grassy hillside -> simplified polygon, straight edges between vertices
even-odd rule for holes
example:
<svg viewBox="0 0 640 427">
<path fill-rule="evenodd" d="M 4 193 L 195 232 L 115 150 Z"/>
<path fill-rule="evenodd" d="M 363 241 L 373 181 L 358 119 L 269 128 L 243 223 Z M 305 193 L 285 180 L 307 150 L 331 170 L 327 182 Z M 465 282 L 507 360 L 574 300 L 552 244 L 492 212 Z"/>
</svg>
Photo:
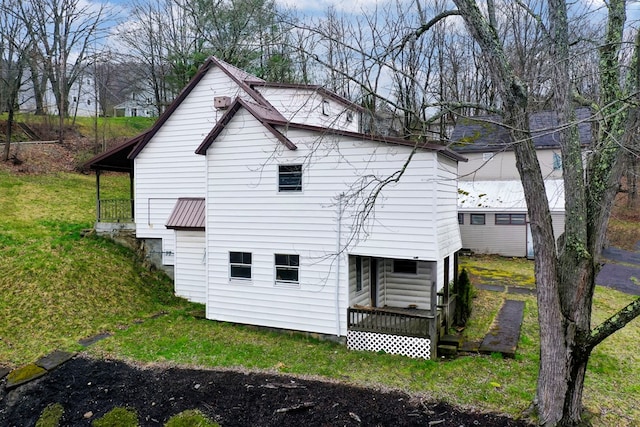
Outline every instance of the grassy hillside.
<svg viewBox="0 0 640 427">
<path fill-rule="evenodd" d="M 427 361 L 382 354 L 349 351 L 342 345 L 204 320 L 192 314 L 201 307 L 173 298 L 170 280 L 140 268 L 134 254 L 106 240 L 93 236 L 81 237 L 81 230 L 91 227 L 94 219 L 95 177 L 71 173 L 40 175 L 10 174 L 0 170 L 0 343 L 0 365 L 17 366 L 31 361 L 55 349 L 75 350 L 79 339 L 104 331 L 113 332 L 114 336 L 91 347 L 89 351 L 96 355 L 150 362 L 163 362 L 212 367 L 241 367 L 287 373 L 322 376 L 357 384 L 391 386 L 422 393 L 427 397 L 469 407 L 521 416 L 534 398 L 539 346 L 536 297 L 478 290 L 471 321 L 464 334 L 470 341 L 483 338 L 504 298 L 525 300 L 525 319 L 516 359 L 503 359 L 497 356 L 468 356 L 449 361 Z M 585 403 L 594 425 L 640 426 L 640 410 L 636 403 L 640 390 L 640 357 L 636 348 L 640 338 L 640 320 L 636 320 L 596 349 L 589 365 L 585 393 Z M 464 259 L 476 283 L 482 281 L 534 286 L 531 261 L 493 257 Z M 596 324 L 633 299 L 628 295 L 598 287 L 594 309 Z M 128 177 L 112 175 L 103 180 L 104 197 L 128 197 Z M 150 318 L 160 311 L 168 312 L 166 316 Z M 633 221 L 627 221 L 625 226 L 634 227 Z"/>
<path fill-rule="evenodd" d="M 172 284 L 161 274 L 152 274 L 140 268 L 133 253 L 103 239 L 95 237 L 81 237 L 81 230 L 91 227 L 95 213 L 95 182 L 92 176 L 65 173 L 42 176 L 16 176 L 0 171 L 0 292 L 0 365 L 14 366 L 32 361 L 56 348 L 73 350 L 78 339 L 103 331 L 113 331 L 138 319 L 177 305 L 180 301 L 171 297 Z M 105 190 L 114 194 L 127 194 L 126 177 L 111 177 L 112 188 Z"/>
</svg>

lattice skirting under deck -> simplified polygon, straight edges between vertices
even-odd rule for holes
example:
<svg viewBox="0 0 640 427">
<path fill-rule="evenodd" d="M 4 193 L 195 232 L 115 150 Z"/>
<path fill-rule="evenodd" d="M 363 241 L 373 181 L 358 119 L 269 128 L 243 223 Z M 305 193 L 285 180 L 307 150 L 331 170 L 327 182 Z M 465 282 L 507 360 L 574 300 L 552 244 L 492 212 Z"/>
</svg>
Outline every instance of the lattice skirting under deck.
<svg viewBox="0 0 640 427">
<path fill-rule="evenodd" d="M 410 337 L 369 332 L 348 330 L 347 335 L 347 347 L 352 350 L 379 351 L 383 351 L 386 353 L 403 355 L 408 357 L 430 359 L 431 349 L 431 340 L 427 338 Z"/>
</svg>

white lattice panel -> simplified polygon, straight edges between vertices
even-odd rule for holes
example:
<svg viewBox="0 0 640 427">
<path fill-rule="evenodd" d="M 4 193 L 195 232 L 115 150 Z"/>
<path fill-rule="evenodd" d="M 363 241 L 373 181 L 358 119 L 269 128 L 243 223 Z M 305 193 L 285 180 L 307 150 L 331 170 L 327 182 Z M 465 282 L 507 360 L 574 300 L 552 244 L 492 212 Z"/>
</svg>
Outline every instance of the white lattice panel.
<svg viewBox="0 0 640 427">
<path fill-rule="evenodd" d="M 430 359 L 431 347 L 431 340 L 427 338 L 410 337 L 369 332 L 348 330 L 347 335 L 347 348 L 354 350 L 361 350 L 377 352 L 382 350 L 386 353 L 403 355 L 408 357 Z"/>
</svg>

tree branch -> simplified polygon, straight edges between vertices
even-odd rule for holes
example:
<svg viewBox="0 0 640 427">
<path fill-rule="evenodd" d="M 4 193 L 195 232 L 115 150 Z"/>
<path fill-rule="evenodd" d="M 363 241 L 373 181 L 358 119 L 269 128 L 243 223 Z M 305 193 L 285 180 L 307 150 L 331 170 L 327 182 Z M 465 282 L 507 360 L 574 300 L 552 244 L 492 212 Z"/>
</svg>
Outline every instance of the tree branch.
<svg viewBox="0 0 640 427">
<path fill-rule="evenodd" d="M 640 316 L 640 298 L 637 298 L 625 307 L 595 328 L 592 331 L 587 340 L 587 349 L 590 351 L 608 337 L 620 329 L 624 328 L 627 324 L 639 316 Z"/>
</svg>

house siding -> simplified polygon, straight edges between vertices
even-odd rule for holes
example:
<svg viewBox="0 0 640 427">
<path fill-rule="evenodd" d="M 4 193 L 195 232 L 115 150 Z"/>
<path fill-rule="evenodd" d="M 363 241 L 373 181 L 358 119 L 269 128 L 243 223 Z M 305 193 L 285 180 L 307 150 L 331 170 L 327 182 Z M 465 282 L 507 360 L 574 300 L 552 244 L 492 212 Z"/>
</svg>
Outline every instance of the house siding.
<svg viewBox="0 0 640 427">
<path fill-rule="evenodd" d="M 428 262 L 417 262 L 417 274 L 413 275 L 409 274 L 399 274 L 393 272 L 393 260 L 387 259 L 380 262 L 381 278 L 383 284 L 380 298 L 379 305 L 384 306 L 406 308 L 412 305 L 416 305 L 418 309 L 429 310 L 431 307 L 431 285 L 434 279 L 434 263 Z"/>
<path fill-rule="evenodd" d="M 516 166 L 515 151 L 503 151 L 501 152 L 492 152 L 493 156 L 489 161 L 483 159 L 484 153 L 480 152 L 469 153 L 465 152 L 463 154 L 469 161 L 459 163 L 459 170 L 460 180 L 475 180 L 479 181 L 488 180 L 508 180 L 521 179 Z M 559 149 L 542 149 L 538 148 L 536 152 L 543 176 L 547 179 L 562 179 L 562 168 L 554 169 L 554 154 L 560 154 Z"/>
<path fill-rule="evenodd" d="M 223 116 L 224 110 L 215 110 L 213 100 L 215 96 L 235 96 L 239 94 L 238 86 L 219 68 L 215 67 L 208 71 L 199 84 L 175 111 L 134 160 L 136 173 L 134 178 L 136 234 L 138 238 L 160 238 L 163 242 L 163 264 L 174 265 L 175 241 L 174 231 L 165 228 L 165 224 L 179 197 L 205 197 L 205 161 L 203 156 L 196 155 L 195 151 L 215 124 Z"/>
<path fill-rule="evenodd" d="M 527 230 L 526 225 L 495 225 L 495 214 L 503 212 L 468 211 L 460 212 L 464 214 L 464 224 L 460 225 L 460 229 L 465 247 L 477 253 L 484 254 L 493 254 L 507 256 L 523 257 L 527 256 Z M 555 238 L 557 239 L 564 230 L 564 213 L 553 213 L 551 214 Z M 485 214 L 485 225 L 470 225 L 470 213 Z M 517 212 L 507 212 L 510 213 L 519 213 Z"/>
<path fill-rule="evenodd" d="M 176 246 L 180 249 L 176 252 L 175 267 L 175 291 L 176 295 L 187 299 L 190 301 L 204 304 L 206 301 L 206 293 L 205 270 L 206 262 L 205 239 L 205 231 L 196 231 L 176 230 Z"/>
<path fill-rule="evenodd" d="M 360 114 L 344 105 L 329 97 L 324 97 L 320 94 L 312 90 L 300 88 L 285 88 L 277 87 L 258 87 L 257 89 L 264 97 L 272 105 L 288 120 L 294 122 L 355 132 L 360 131 Z M 352 121 L 347 121 L 347 110 L 352 112 Z M 328 108 L 323 114 L 323 100 Z"/>
<path fill-rule="evenodd" d="M 211 319 L 338 335 L 346 334 L 346 309 L 349 303 L 349 266 L 343 249 L 348 243 L 348 251 L 362 256 L 435 260 L 438 254 L 437 236 L 432 226 L 425 225 L 435 214 L 433 203 L 433 182 L 424 182 L 424 170 L 436 170 L 437 153 L 417 152 L 400 182 L 383 189 L 376 207 L 374 220 L 367 224 L 367 234 L 353 234 L 363 198 L 343 199 L 340 245 L 342 254 L 336 259 L 338 220 L 338 194 L 349 192 L 352 184 L 367 173 L 386 177 L 401 169 L 411 151 L 410 147 L 386 145 L 355 139 L 321 136 L 301 130 L 291 130 L 286 134 L 299 149 L 288 150 L 245 110 L 240 109 L 207 151 L 207 224 L 208 282 L 207 317 Z M 274 254 L 295 254 L 300 256 L 299 286 L 281 286 L 274 279 Z M 278 194 L 277 179 L 278 164 L 303 164 L 302 192 Z M 252 252 L 252 276 L 250 280 L 230 280 L 228 274 L 228 251 Z M 397 284 L 406 286 L 407 296 L 386 294 L 392 303 L 425 305 L 429 300 L 417 295 L 412 278 L 396 278 Z M 430 270 L 419 278 L 430 277 Z"/>
<path fill-rule="evenodd" d="M 349 297 L 350 305 L 370 306 L 371 278 L 371 259 L 367 257 L 362 257 L 362 267 L 363 271 L 362 278 L 362 288 L 360 292 L 356 291 L 356 256 L 349 256 Z"/>
</svg>

